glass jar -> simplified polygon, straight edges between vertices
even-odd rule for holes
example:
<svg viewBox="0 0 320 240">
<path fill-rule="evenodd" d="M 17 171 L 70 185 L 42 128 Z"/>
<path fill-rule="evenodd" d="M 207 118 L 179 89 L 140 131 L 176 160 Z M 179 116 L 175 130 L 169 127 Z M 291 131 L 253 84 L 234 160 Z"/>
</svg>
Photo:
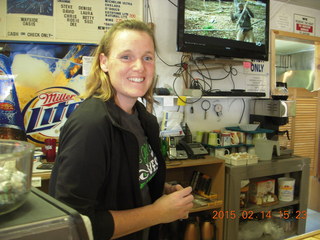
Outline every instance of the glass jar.
<svg viewBox="0 0 320 240">
<path fill-rule="evenodd" d="M 287 100 L 289 95 L 289 93 L 287 87 L 287 83 L 281 82 L 276 82 L 276 89 L 275 87 L 274 91 L 272 95 L 272 98 L 275 100 Z"/>
<path fill-rule="evenodd" d="M 10 212 L 21 206 L 25 201 L 27 196 L 30 191 L 31 185 L 33 158 L 34 146 L 30 143 L 22 141 L 10 140 L 0 140 L 0 215 Z"/>
</svg>

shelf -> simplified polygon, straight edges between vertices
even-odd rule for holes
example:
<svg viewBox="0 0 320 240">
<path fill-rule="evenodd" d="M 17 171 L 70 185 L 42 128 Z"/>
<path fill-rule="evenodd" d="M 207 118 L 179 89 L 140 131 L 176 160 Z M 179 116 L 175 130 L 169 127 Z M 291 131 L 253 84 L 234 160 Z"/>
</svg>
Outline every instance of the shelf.
<svg viewBox="0 0 320 240">
<path fill-rule="evenodd" d="M 290 206 L 294 205 L 299 204 L 299 200 L 298 199 L 294 199 L 296 200 L 288 202 L 280 201 L 278 203 L 274 205 L 266 206 L 261 206 L 253 204 L 249 204 L 249 207 L 240 210 L 243 211 L 253 211 L 255 213 L 263 212 L 272 210 L 276 209 Z"/>
<path fill-rule="evenodd" d="M 255 145 L 253 144 L 238 144 L 234 145 L 220 146 L 221 145 L 215 146 L 207 144 L 201 144 L 204 145 L 205 148 L 226 148 L 239 147 L 244 146 L 248 147 L 252 147 Z"/>
<path fill-rule="evenodd" d="M 226 210 L 231 210 L 239 213 L 243 211 L 252 211 L 255 213 L 271 211 L 275 209 L 292 206 L 299 212 L 306 211 L 308 202 L 308 195 L 310 158 L 295 156 L 291 156 L 284 159 L 279 159 L 277 160 L 273 159 L 270 161 L 262 161 L 252 165 L 240 166 L 236 166 L 226 165 L 226 184 L 225 207 Z M 279 175 L 288 175 L 296 179 L 295 194 L 295 199 L 289 202 L 279 201 L 276 205 L 262 206 L 253 204 L 249 204 L 247 208 L 240 209 L 240 198 L 241 180 L 254 178 L 278 176 Z M 230 219 L 224 219 L 224 239 L 227 240 L 231 239 L 236 240 L 238 239 L 238 232 L 240 224 L 238 220 Z M 306 219 L 299 219 L 297 225 L 293 234 L 303 234 L 305 231 Z"/>
<path fill-rule="evenodd" d="M 258 128 L 257 130 L 253 131 L 246 131 L 242 130 L 238 127 L 226 127 L 227 130 L 236 131 L 243 132 L 251 134 L 262 133 L 272 133 L 275 131 L 268 129 Z"/>
<path fill-rule="evenodd" d="M 215 164 L 224 163 L 224 160 L 222 159 L 212 157 L 207 155 L 203 158 L 194 160 L 174 160 L 166 161 L 166 165 L 167 169 L 181 168 L 188 167 L 193 167 L 198 166 Z"/>
<path fill-rule="evenodd" d="M 186 96 L 187 99 L 201 99 L 199 98 L 206 99 L 218 99 L 216 98 L 223 99 L 233 99 L 242 98 L 246 99 L 259 98 L 259 99 L 263 98 L 267 98 L 266 96 L 262 97 L 263 96 L 202 96 L 200 97 Z M 154 98 L 157 99 L 162 99 L 167 98 L 178 99 L 178 96 L 174 95 L 154 95 Z M 182 94 L 181 96 L 183 96 Z"/>
<path fill-rule="evenodd" d="M 210 206 L 206 206 L 194 208 L 191 209 L 190 213 L 192 213 L 204 211 L 210 210 L 214 209 L 223 208 L 223 204 L 219 204 L 221 205 Z"/>
<path fill-rule="evenodd" d="M 224 201 L 225 161 L 222 159 L 216 158 L 210 155 L 206 155 L 202 158 L 198 159 L 178 160 L 174 160 L 166 161 L 166 165 L 167 169 L 166 174 L 166 182 L 174 181 L 181 184 L 183 186 L 189 186 L 193 175 L 195 171 L 197 171 L 209 176 L 212 180 L 211 182 L 211 186 L 209 195 L 216 193 L 218 202 L 213 203 L 209 203 L 209 205 L 205 205 L 195 204 L 193 209 L 189 212 L 197 214 L 200 212 L 211 212 L 212 214 L 213 209 L 219 209 L 219 211 L 223 211 L 225 202 Z M 222 240 L 224 230 L 223 219 L 219 219 L 215 222 L 216 224 L 217 240 Z"/>
</svg>

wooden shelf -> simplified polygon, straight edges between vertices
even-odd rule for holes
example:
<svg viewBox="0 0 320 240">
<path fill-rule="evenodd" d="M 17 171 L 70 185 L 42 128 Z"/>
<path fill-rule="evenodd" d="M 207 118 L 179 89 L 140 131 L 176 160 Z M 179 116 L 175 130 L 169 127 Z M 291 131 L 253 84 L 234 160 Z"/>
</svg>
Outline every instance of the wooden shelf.
<svg viewBox="0 0 320 240">
<path fill-rule="evenodd" d="M 167 169 L 180 168 L 188 167 L 192 167 L 206 165 L 222 163 L 224 163 L 224 160 L 222 159 L 212 157 L 208 156 L 204 156 L 206 157 L 202 159 L 196 159 L 180 160 L 176 160 L 166 161 L 166 163 Z"/>
<path fill-rule="evenodd" d="M 209 210 L 221 208 L 223 208 L 223 204 L 219 205 L 213 206 L 206 206 L 193 208 L 190 212 L 191 213 L 199 212 Z"/>
<path fill-rule="evenodd" d="M 198 171 L 203 173 L 211 177 L 212 181 L 210 192 L 210 194 L 217 194 L 217 199 L 222 201 L 222 203 L 215 205 L 199 206 L 192 209 L 189 213 L 196 213 L 206 211 L 211 211 L 211 213 L 213 209 L 219 209 L 221 212 L 224 208 L 224 200 L 225 164 L 225 160 L 217 158 L 207 155 L 203 158 L 199 159 L 175 160 L 167 161 L 166 164 L 167 168 L 166 181 L 175 181 L 179 183 L 183 186 L 189 186 L 194 171 Z M 223 228 L 224 228 L 222 219 L 216 219 L 217 233 L 217 240 L 222 240 L 223 236 Z"/>
</svg>

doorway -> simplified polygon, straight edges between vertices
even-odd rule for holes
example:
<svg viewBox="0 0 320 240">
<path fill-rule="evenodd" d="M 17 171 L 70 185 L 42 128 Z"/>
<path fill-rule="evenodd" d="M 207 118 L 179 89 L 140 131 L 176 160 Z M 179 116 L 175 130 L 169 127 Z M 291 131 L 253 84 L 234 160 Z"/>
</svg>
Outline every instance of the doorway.
<svg viewBox="0 0 320 240">
<path fill-rule="evenodd" d="M 308 208 L 320 212 L 320 158 L 319 154 L 320 138 L 320 59 L 320 38 L 316 37 L 287 32 L 274 30 L 271 33 L 271 56 L 270 60 L 271 68 L 271 95 L 275 89 L 277 81 L 284 82 L 288 85 L 289 93 L 289 99 L 296 100 L 296 117 L 290 118 L 289 122 L 286 126 L 282 126 L 283 130 L 289 130 L 291 138 L 288 142 L 289 147 L 293 150 L 293 154 L 308 157 L 311 159 L 310 167 L 309 200 Z"/>
</svg>

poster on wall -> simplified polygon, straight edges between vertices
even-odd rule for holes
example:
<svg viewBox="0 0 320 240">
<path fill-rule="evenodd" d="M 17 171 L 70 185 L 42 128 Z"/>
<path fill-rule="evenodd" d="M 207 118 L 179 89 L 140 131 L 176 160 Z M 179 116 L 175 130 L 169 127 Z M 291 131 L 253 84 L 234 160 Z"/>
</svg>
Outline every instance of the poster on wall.
<svg viewBox="0 0 320 240">
<path fill-rule="evenodd" d="M 104 32 L 108 29 L 115 23 L 124 19 L 143 19 L 143 0 L 95 0 L 93 1 L 83 0 L 0 0 L 0 38 L 3 40 L 42 41 L 51 42 L 67 42 L 90 43 L 98 43 Z"/>
<path fill-rule="evenodd" d="M 96 47 L 96 45 L 72 44 L 45 44 L 23 43 L 0 43 L 2 50 L 0 53 L 0 87 L 1 95 L 0 104 L 12 107 L 1 108 L 0 115 L 1 121 L 0 126 L 5 125 L 12 125 L 17 128 L 25 130 L 28 141 L 36 145 L 41 146 L 46 138 L 58 138 L 61 128 L 70 114 L 83 100 L 81 97 L 85 87 L 85 77 L 83 74 L 83 56 L 90 56 Z"/>
<path fill-rule="evenodd" d="M 251 60 L 251 62 L 244 62 L 243 64 L 244 74 L 245 72 L 246 91 L 251 92 L 265 92 L 267 98 L 269 94 L 268 81 L 267 81 L 269 73 L 269 63 L 268 61 L 256 60 Z"/>
<path fill-rule="evenodd" d="M 296 33 L 313 36 L 315 35 L 315 19 L 316 18 L 307 16 L 296 14 L 294 14 L 294 32 Z"/>
</svg>

